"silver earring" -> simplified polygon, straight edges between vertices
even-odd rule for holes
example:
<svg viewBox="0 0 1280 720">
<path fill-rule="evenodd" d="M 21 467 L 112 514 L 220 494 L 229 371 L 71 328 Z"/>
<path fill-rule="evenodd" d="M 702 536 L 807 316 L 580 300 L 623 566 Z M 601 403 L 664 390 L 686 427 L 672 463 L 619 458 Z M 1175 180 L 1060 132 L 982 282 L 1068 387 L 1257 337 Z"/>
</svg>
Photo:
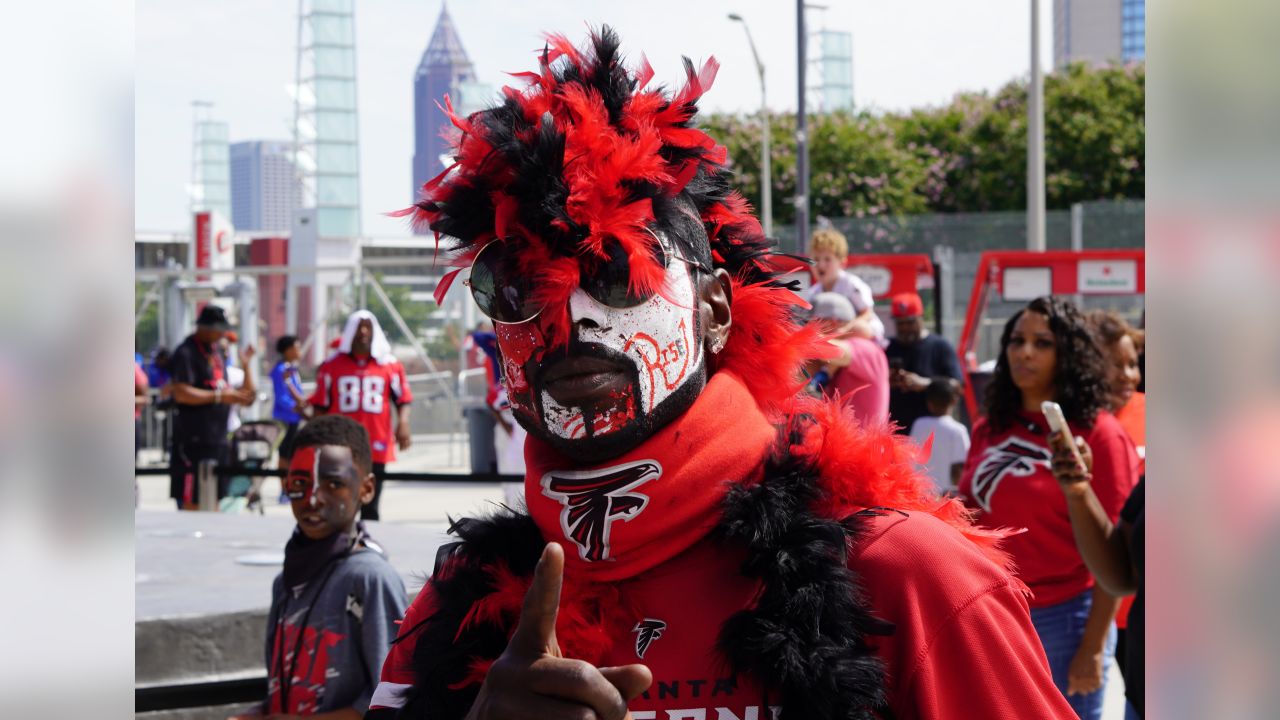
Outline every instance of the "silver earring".
<svg viewBox="0 0 1280 720">
<path fill-rule="evenodd" d="M 718 337 L 713 340 L 709 351 L 712 354 L 718 354 L 723 348 L 725 342 L 723 337 Z"/>
</svg>

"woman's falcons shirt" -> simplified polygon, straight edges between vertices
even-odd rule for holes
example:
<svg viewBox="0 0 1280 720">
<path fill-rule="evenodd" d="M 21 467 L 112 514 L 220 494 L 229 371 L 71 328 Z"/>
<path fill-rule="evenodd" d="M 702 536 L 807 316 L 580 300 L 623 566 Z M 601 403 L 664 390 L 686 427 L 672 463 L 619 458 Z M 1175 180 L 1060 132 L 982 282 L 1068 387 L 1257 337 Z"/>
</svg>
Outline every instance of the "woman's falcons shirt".
<svg viewBox="0 0 1280 720">
<path fill-rule="evenodd" d="M 1089 589 L 1095 583 L 1077 550 L 1065 499 L 1050 468 L 1052 453 L 1047 444 L 1048 428 L 1041 416 L 1020 412 L 1017 421 L 1003 432 L 993 432 L 985 418 L 974 427 L 971 449 L 958 488 L 966 503 L 979 510 L 978 522 L 989 527 L 1026 528 L 1025 532 L 1007 538 L 1004 547 L 1014 557 L 1020 576 L 1034 592 L 1031 607 L 1045 607 L 1061 603 Z M 1113 523 L 1138 479 L 1139 460 L 1133 444 L 1113 415 L 1101 411 L 1090 429 L 1071 423 L 1072 434 L 1084 437 L 1093 452 L 1093 490 Z"/>
</svg>

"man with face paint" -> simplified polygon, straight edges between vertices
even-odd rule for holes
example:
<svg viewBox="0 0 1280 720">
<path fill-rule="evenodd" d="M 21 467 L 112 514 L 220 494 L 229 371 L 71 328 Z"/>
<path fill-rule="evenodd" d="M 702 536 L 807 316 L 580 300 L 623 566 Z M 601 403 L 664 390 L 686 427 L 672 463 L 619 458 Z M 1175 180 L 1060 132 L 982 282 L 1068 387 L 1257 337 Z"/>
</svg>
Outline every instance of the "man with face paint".
<svg viewBox="0 0 1280 720">
<path fill-rule="evenodd" d="M 374 492 L 368 435 L 361 425 L 343 416 L 325 416 L 305 425 L 297 434 L 295 451 L 283 483 L 298 524 L 286 547 L 283 572 L 274 580 L 267 630 L 266 659 L 269 673 L 268 696 L 263 702 L 237 718 L 309 716 L 334 719 L 362 717 L 374 690 L 371 678 L 376 678 L 407 603 L 404 585 L 383 551 L 357 520 L 357 510 Z"/>
<path fill-rule="evenodd" d="M 442 550 L 432 577 L 407 613 L 366 717 L 451 719 L 660 718 L 1073 718 L 1054 685 L 1028 615 L 1025 587 L 1006 570 L 997 532 L 975 528 L 958 502 L 938 500 L 915 468 L 918 452 L 884 427 L 862 427 L 841 405 L 802 395 L 802 363 L 831 353 L 820 329 L 796 323 L 803 301 L 779 278 L 797 264 L 778 255 L 724 172 L 725 150 L 693 124 L 697 100 L 713 82 L 718 65 L 711 59 L 699 70 L 686 60 L 687 81 L 674 95 L 648 86 L 653 74 L 646 61 L 628 71 L 615 34 L 605 27 L 583 48 L 550 34 L 537 71 L 517 75 L 524 85 L 505 89 L 502 105 L 458 118 L 454 165 L 424 185 L 413 221 L 457 240 L 451 251 L 480 310 L 494 321 L 507 392 L 517 421 L 526 429 L 526 508 L 453 523 L 459 541 Z"/>
</svg>

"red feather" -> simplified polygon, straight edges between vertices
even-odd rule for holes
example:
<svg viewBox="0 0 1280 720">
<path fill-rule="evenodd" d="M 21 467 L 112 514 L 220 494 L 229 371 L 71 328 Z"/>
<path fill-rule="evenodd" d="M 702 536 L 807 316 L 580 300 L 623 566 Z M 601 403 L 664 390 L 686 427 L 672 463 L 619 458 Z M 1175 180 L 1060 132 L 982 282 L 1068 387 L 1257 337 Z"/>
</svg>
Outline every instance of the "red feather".
<svg viewBox="0 0 1280 720">
<path fill-rule="evenodd" d="M 634 76 L 637 84 L 636 89 L 641 90 L 647 85 L 654 75 L 654 71 L 646 56 L 642 52 L 641 57 L 641 63 Z"/>
<path fill-rule="evenodd" d="M 443 300 L 448 290 L 456 278 L 457 274 L 461 272 L 461 267 L 450 271 L 444 274 L 438 284 L 433 294 L 436 304 L 439 306 L 443 305 Z"/>
</svg>

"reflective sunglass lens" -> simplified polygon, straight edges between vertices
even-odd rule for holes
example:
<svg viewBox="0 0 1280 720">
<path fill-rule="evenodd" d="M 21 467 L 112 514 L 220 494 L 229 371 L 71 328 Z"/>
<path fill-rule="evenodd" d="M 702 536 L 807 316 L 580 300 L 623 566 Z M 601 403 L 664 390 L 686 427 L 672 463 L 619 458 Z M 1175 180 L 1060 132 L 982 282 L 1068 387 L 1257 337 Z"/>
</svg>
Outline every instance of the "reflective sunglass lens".
<svg viewBox="0 0 1280 720">
<path fill-rule="evenodd" d="M 630 280 L 630 265 L 628 257 L 622 248 L 616 244 L 609 244 L 606 251 L 608 257 L 588 267 L 583 266 L 581 286 L 592 298 L 609 307 L 618 308 L 633 307 L 643 303 L 652 297 L 652 293 L 637 293 L 632 291 Z M 661 248 L 655 245 L 655 259 L 662 267 L 666 266 L 666 257 Z"/>
<path fill-rule="evenodd" d="M 514 262 L 501 249 L 496 247 L 483 250 L 476 258 L 471 270 L 470 285 L 472 294 L 482 312 L 494 320 L 511 323 L 526 321 L 536 315 L 538 309 L 532 301 L 532 282 L 519 274 Z"/>
</svg>

